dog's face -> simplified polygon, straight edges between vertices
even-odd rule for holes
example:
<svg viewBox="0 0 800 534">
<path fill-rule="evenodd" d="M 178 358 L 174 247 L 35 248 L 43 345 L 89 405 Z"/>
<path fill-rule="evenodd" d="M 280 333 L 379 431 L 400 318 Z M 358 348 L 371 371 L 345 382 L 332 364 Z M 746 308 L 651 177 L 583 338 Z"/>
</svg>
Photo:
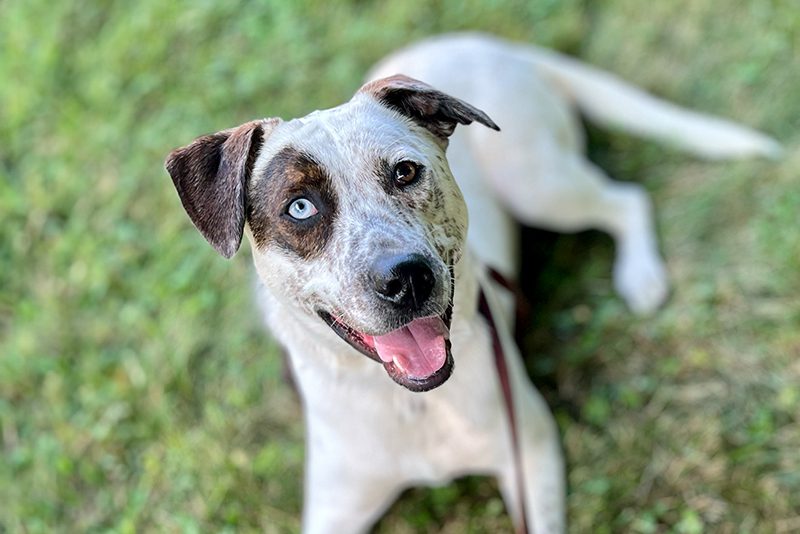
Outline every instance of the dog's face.
<svg viewBox="0 0 800 534">
<path fill-rule="evenodd" d="M 448 337 L 452 310 L 453 270 L 464 245 L 467 223 L 466 207 L 445 159 L 445 146 L 457 123 L 468 124 L 474 120 L 496 129 L 494 124 L 483 112 L 411 78 L 397 76 L 367 84 L 347 104 L 284 123 L 277 118 L 251 122 L 230 130 L 198 138 L 195 142 L 170 154 L 166 163 L 183 203 L 193 222 L 218 251 L 228 258 L 236 252 L 245 229 L 251 243 L 259 276 L 277 298 L 329 327 L 356 350 L 382 364 L 392 379 L 411 390 L 422 391 L 438 386 L 449 377 L 453 364 Z"/>
</svg>

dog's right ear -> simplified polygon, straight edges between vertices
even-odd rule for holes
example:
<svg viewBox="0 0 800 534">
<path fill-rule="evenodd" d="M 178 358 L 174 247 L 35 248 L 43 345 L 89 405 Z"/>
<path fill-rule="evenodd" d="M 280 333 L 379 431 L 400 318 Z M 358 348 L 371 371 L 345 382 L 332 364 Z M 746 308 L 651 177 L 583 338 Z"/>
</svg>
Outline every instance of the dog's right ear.
<svg viewBox="0 0 800 534">
<path fill-rule="evenodd" d="M 196 227 L 211 245 L 226 258 L 230 258 L 240 247 L 245 221 L 247 183 L 259 151 L 264 141 L 278 123 L 280 119 L 263 119 L 249 122 L 234 128 L 199 137 L 189 145 L 172 151 L 166 159 L 165 166 L 171 177 L 185 210 Z"/>
</svg>

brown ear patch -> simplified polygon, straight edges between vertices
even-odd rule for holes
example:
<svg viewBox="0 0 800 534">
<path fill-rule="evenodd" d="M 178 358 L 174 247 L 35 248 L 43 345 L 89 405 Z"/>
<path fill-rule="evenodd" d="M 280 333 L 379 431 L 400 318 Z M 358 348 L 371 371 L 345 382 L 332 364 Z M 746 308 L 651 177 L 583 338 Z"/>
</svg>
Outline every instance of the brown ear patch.
<svg viewBox="0 0 800 534">
<path fill-rule="evenodd" d="M 371 95 L 382 104 L 410 118 L 439 137 L 445 139 L 451 136 L 457 124 L 467 125 L 475 121 L 495 130 L 500 128 L 482 111 L 461 100 L 446 94 L 420 81 L 404 75 L 399 74 L 374 81 L 363 86 L 360 91 Z"/>
<path fill-rule="evenodd" d="M 338 209 L 337 197 L 327 170 L 311 156 L 290 146 L 279 151 L 269 162 L 264 173 L 250 188 L 247 209 L 247 218 L 254 241 L 258 247 L 272 243 L 304 259 L 310 259 L 321 253 L 330 238 Z M 305 220 L 294 220 L 287 212 L 288 207 L 295 199 L 305 198 L 315 206 L 317 214 Z"/>
<path fill-rule="evenodd" d="M 213 247 L 228 259 L 238 250 L 243 232 L 246 204 L 246 185 L 256 158 L 265 136 L 278 123 L 277 119 L 252 121 L 235 128 L 200 137 L 190 144 L 171 152 L 165 163 L 183 205 L 193 223 Z"/>
</svg>

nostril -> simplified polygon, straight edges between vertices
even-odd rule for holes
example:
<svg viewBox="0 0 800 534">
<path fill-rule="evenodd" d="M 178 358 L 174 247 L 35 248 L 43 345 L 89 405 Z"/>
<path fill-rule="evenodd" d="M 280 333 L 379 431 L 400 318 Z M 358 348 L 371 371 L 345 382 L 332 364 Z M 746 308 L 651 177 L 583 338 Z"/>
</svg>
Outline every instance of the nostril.
<svg viewBox="0 0 800 534">
<path fill-rule="evenodd" d="M 420 273 L 420 279 L 418 283 L 423 284 L 433 284 L 434 281 L 433 274 L 430 270 L 425 270 Z"/>
<path fill-rule="evenodd" d="M 424 266 L 415 267 L 409 274 L 409 278 L 413 297 L 421 303 L 429 297 L 432 291 L 435 282 L 432 272 L 428 266 L 424 264 Z"/>
<path fill-rule="evenodd" d="M 399 279 L 395 278 L 396 279 L 390 279 L 380 290 L 381 293 L 388 297 L 397 296 L 401 294 L 404 290 L 404 286 L 403 282 Z"/>
</svg>

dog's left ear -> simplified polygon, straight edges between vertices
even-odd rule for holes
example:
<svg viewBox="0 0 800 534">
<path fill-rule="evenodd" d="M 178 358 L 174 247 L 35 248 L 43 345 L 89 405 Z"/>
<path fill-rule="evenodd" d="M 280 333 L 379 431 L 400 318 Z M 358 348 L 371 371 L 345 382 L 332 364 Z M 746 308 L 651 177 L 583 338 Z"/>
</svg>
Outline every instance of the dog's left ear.
<svg viewBox="0 0 800 534">
<path fill-rule="evenodd" d="M 245 223 L 247 183 L 259 150 L 264 140 L 280 119 L 264 119 L 249 122 L 234 128 L 203 136 L 186 146 L 172 151 L 166 159 L 165 166 L 171 177 L 183 205 L 191 220 L 208 242 L 224 257 L 229 258 L 239 249 Z"/>
<path fill-rule="evenodd" d="M 382 104 L 410 118 L 442 139 L 447 139 L 454 131 L 457 124 L 467 125 L 475 121 L 495 130 L 501 129 L 484 112 L 461 100 L 437 90 L 425 83 L 404 75 L 398 75 L 376 80 L 364 85 L 359 92 L 369 94 Z"/>
</svg>

